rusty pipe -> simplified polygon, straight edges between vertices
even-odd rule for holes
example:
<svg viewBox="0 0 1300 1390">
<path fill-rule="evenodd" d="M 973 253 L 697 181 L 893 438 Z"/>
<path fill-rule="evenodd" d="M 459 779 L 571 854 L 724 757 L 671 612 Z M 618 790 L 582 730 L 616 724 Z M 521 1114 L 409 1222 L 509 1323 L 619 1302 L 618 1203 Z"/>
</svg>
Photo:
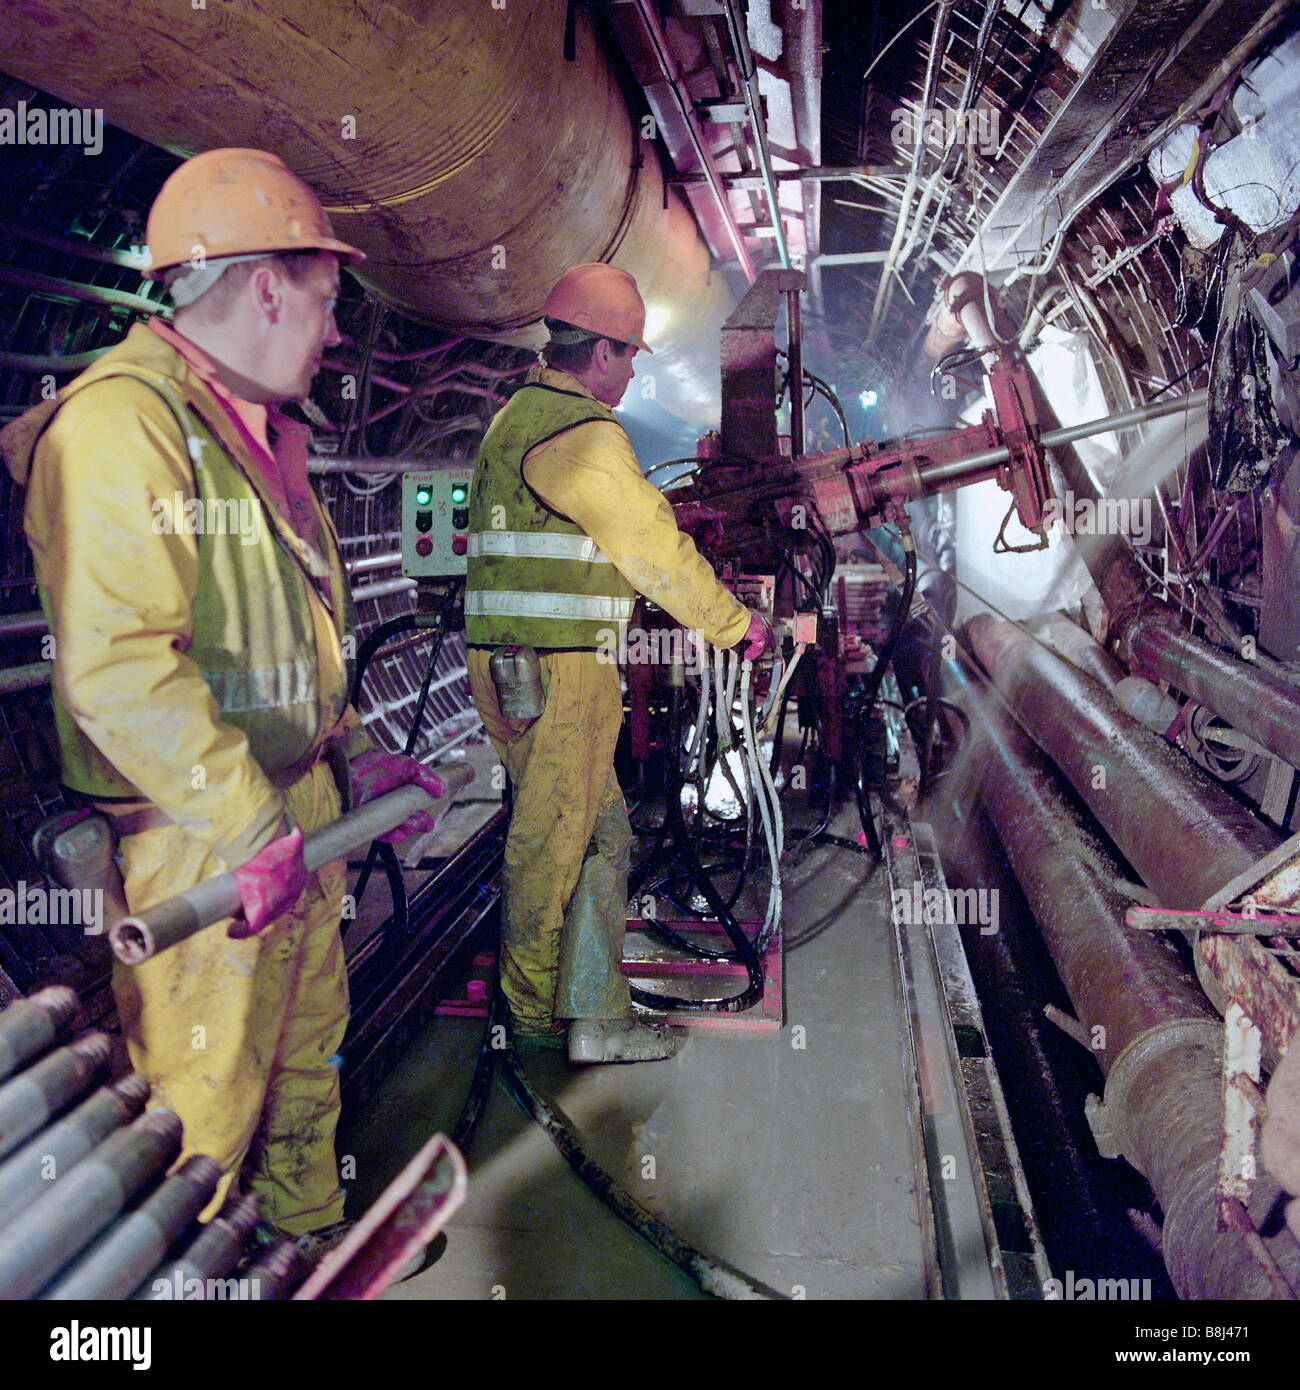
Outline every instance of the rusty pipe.
<svg viewBox="0 0 1300 1390">
<path fill-rule="evenodd" d="M 26 999 L 17 1001 L 0 1013 L 0 1079 L 4 1078 L 46 1050 L 60 1032 L 72 1022 L 79 1008 L 79 1002 L 74 991 L 64 986 L 50 986 Z"/>
<path fill-rule="evenodd" d="M 1126 674 L 1122 666 L 1082 627 L 1061 613 L 1053 613 L 1031 621 L 1029 625 L 1035 636 L 1060 656 L 1108 688 L 1113 688 Z"/>
<path fill-rule="evenodd" d="M 246 1242 L 259 1220 L 259 1202 L 255 1196 L 231 1196 L 217 1217 L 202 1227 L 200 1232 L 176 1258 L 158 1265 L 140 1284 L 134 1296 L 137 1301 L 207 1300 L 232 1297 L 226 1277 L 239 1261 Z M 255 1291 L 242 1279 L 235 1287 L 234 1296 L 241 1297 L 248 1291 L 260 1297 L 260 1286 Z"/>
<path fill-rule="evenodd" d="M 206 1206 L 223 1174 L 220 1165 L 207 1155 L 193 1154 L 130 1214 L 121 1218 L 42 1295 L 49 1301 L 126 1299 Z"/>
<path fill-rule="evenodd" d="M 111 1043 L 105 1033 L 93 1032 L 75 1040 L 67 1046 L 56 1050 L 0 1086 L 0 1156 L 6 1156 L 38 1130 L 56 1113 L 87 1090 L 96 1073 L 108 1063 Z"/>
<path fill-rule="evenodd" d="M 304 1279 L 309 1269 L 309 1263 L 293 1240 L 282 1238 L 266 1249 L 256 1262 L 247 1268 L 244 1275 L 251 1299 L 265 1301 L 285 1299 Z"/>
<path fill-rule="evenodd" d="M 169 1165 L 181 1146 L 181 1122 L 173 1112 L 162 1108 L 148 1111 L 126 1129 L 118 1130 L 0 1233 L 0 1299 L 25 1299 L 41 1287 L 105 1228 L 142 1188 Z"/>
<path fill-rule="evenodd" d="M 1122 710 L 1103 687 L 1026 636 L 1016 625 L 981 615 L 971 619 L 967 629 L 977 657 L 1009 701 L 1021 721 L 1075 789 L 1138 873 L 1167 906 L 1192 910 L 1200 908 L 1220 887 L 1245 872 L 1278 844 L 1280 838 L 1189 761 L 1182 752 Z"/>
<path fill-rule="evenodd" d="M 69 1114 L 32 1137 L 27 1144 L 5 1159 L 0 1169 L 0 1229 L 4 1229 L 20 1212 L 69 1172 L 113 1131 L 132 1121 L 141 1112 L 150 1092 L 147 1080 L 133 1072 L 114 1085 L 101 1088 Z"/>
<path fill-rule="evenodd" d="M 1173 947 L 1155 934 L 1128 932 L 1122 919 L 1131 900 L 1116 886 L 1125 876 L 1067 796 L 1056 772 L 1022 732 L 956 663 L 945 661 L 942 674 L 982 739 L 974 761 L 979 770 L 981 795 L 1084 1028 L 1104 1028 L 1104 1043 L 1091 1049 L 1103 1071 L 1108 1073 L 1122 1052 L 1145 1033 L 1178 1018 L 1215 1021 L 1215 1014 Z"/>
<path fill-rule="evenodd" d="M 1221 1025 L 1171 945 L 1149 934 L 1127 933 L 1122 922 L 1127 900 L 1116 886 L 1123 872 L 1081 818 L 1052 768 L 955 661 L 942 664 L 946 690 L 965 710 L 980 739 L 974 762 L 982 770 L 980 793 L 1107 1081 L 1103 1103 L 1090 1103 L 1089 1118 L 1104 1157 L 1125 1157 L 1150 1183 L 1163 1211 L 1162 1254 L 1176 1289 L 1183 1298 L 1262 1298 L 1270 1296 L 1269 1281 L 1234 1232 L 1217 1230 L 1215 1192 L 1221 1104 Z M 1300 1250 L 1283 1236 L 1272 1252 L 1294 1281 L 1300 1270 Z M 1253 1201 L 1257 1226 L 1277 1194 L 1277 1185 L 1266 1178 L 1257 1183 Z"/>
<path fill-rule="evenodd" d="M 1160 606 L 1139 611 L 1122 627 L 1117 646 L 1130 666 L 1154 681 L 1166 680 L 1178 690 L 1201 703 L 1289 764 L 1300 767 L 1300 691 L 1245 661 L 1190 634 L 1172 613 Z"/>
</svg>

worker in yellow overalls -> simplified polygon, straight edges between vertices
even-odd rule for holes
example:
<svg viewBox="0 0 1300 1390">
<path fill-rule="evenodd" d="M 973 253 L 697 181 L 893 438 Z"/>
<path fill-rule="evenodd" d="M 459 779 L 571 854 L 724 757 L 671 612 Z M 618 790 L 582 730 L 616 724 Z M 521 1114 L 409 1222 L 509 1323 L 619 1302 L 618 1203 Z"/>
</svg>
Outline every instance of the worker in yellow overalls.
<svg viewBox="0 0 1300 1390">
<path fill-rule="evenodd" d="M 117 827 L 127 902 L 137 912 L 220 872 L 235 869 L 244 910 L 133 969 L 116 964 L 112 983 L 132 1063 L 152 1084 L 152 1102 L 176 1110 L 184 1124 L 184 1155 L 208 1153 L 223 1169 L 205 1220 L 218 1209 L 243 1168 L 270 1230 L 299 1238 L 314 1252 L 340 1231 L 343 1203 L 333 1148 L 339 1101 L 337 1057 L 349 1013 L 340 924 L 345 883 L 341 861 L 308 874 L 302 858 L 303 834 L 338 818 L 341 792 L 357 804 L 426 774 L 420 763 L 373 749 L 347 699 L 352 607 L 336 532 L 307 481 L 308 430 L 275 409 L 307 395 L 324 351 L 340 341 L 333 314 L 341 267 L 364 256 L 335 237 L 314 193 L 276 157 L 261 151 L 220 149 L 187 160 L 164 184 L 149 215 L 150 278 L 164 279 L 176 309 L 172 323 L 154 316 L 58 393 L 10 425 L 0 439 L 11 474 L 26 488 L 25 521 L 43 608 L 56 641 L 53 693 L 65 789 L 109 814 Z"/>
<path fill-rule="evenodd" d="M 613 413 L 633 376 L 633 359 L 644 343 L 645 309 L 633 276 L 599 262 L 572 267 L 555 286 L 543 308 L 550 335 L 545 360 L 495 418 L 483 440 L 471 489 L 466 614 L 469 677 L 475 705 L 511 780 L 513 807 L 505 854 L 500 978 L 518 1040 L 527 1045 L 566 1045 L 571 1062 L 648 1061 L 672 1055 L 677 1040 L 670 1030 L 629 1017 L 629 988 L 621 972 L 631 831 L 612 763 L 623 710 L 617 657 L 638 591 L 710 642 L 729 648 L 743 642 L 752 660 L 772 646 L 772 632 L 725 588 L 677 524 L 667 499 L 645 478 L 626 433 Z M 539 651 L 545 710 L 533 721 L 511 720 L 504 713 L 489 669 L 493 650 L 522 644 Z"/>
</svg>

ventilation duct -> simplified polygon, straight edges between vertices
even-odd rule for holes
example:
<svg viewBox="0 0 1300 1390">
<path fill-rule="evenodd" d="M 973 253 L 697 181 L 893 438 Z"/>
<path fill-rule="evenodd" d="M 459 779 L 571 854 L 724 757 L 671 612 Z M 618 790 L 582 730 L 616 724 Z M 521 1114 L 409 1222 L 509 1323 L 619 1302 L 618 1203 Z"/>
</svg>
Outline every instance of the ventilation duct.
<svg viewBox="0 0 1300 1390">
<path fill-rule="evenodd" d="M 572 60 L 565 58 L 565 0 L 276 0 L 233 6 L 214 0 L 81 0 L 76 6 L 20 0 L 6 7 L 7 70 L 75 107 L 102 109 L 106 120 L 172 152 L 188 154 L 223 145 L 273 150 L 318 191 L 340 236 L 368 252 L 362 278 L 387 302 L 416 318 L 476 336 L 536 347 L 545 337 L 538 321 L 547 290 L 570 264 L 608 259 L 636 276 L 648 306 L 647 337 L 656 352 L 637 378 L 661 405 L 695 424 L 717 419 L 719 329 L 734 301 L 681 198 L 666 189 L 655 150 L 634 124 L 584 11 L 576 10 Z"/>
</svg>

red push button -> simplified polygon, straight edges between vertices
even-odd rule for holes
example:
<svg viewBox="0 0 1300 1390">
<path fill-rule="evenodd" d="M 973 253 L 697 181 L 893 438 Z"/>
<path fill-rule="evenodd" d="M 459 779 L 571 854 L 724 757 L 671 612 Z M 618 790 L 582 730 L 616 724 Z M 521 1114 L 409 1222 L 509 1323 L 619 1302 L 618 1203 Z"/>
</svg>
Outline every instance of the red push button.
<svg viewBox="0 0 1300 1390">
<path fill-rule="evenodd" d="M 416 539 L 415 550 L 417 555 L 423 557 L 427 556 L 432 552 L 433 544 L 431 537 L 423 536 Z"/>
<path fill-rule="evenodd" d="M 458 556 L 462 556 L 466 554 L 467 550 L 467 536 L 463 535 L 454 535 L 452 539 L 452 553 Z"/>
</svg>

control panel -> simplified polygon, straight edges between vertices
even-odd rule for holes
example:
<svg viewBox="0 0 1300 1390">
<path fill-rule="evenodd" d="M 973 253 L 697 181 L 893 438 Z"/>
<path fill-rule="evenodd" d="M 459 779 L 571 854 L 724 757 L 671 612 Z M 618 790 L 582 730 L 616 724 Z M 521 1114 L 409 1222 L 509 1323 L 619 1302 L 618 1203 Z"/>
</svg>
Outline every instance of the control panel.
<svg viewBox="0 0 1300 1390">
<path fill-rule="evenodd" d="M 402 478 L 402 573 L 409 577 L 430 577 L 466 574 L 469 518 L 469 494 L 474 465 L 468 463 L 427 471 L 405 473 Z"/>
</svg>

